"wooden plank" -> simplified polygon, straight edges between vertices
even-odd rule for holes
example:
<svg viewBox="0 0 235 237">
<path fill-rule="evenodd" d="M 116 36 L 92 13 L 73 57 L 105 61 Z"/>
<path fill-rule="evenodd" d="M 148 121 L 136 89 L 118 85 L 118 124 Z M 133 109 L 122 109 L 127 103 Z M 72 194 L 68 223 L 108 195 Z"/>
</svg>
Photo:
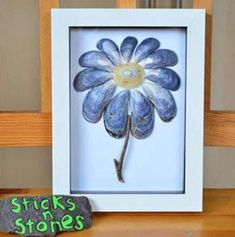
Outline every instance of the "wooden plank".
<svg viewBox="0 0 235 237">
<path fill-rule="evenodd" d="M 137 0 L 117 0 L 116 3 L 116 7 L 119 8 L 136 8 L 137 6 Z"/>
<path fill-rule="evenodd" d="M 206 34 L 205 45 L 206 43 L 205 52 L 205 99 L 205 111 L 208 112 L 210 111 L 210 100 L 211 92 L 210 94 L 211 86 L 211 63 L 212 41 L 212 6 L 213 0 L 194 0 L 193 3 L 193 8 L 205 8 L 206 10 Z"/>
<path fill-rule="evenodd" d="M 3 112 L 5 113 L 0 113 L 0 147 L 20 147 L 43 146 L 47 146 L 51 145 L 51 113 L 30 113 L 25 112 L 15 113 L 9 113 Z"/>
<path fill-rule="evenodd" d="M 204 190 L 204 201 L 205 211 L 202 213 L 94 213 L 93 226 L 88 230 L 80 232 L 79 236 L 84 237 L 105 237 L 112 236 L 116 237 L 120 236 L 127 237 L 140 237 L 144 236 L 149 237 L 155 236 L 174 237 L 188 237 L 192 236 L 197 237 L 201 236 L 210 237 L 228 237 L 235 236 L 235 189 L 227 190 L 220 190 Z M 23 189 L 21 194 L 34 195 L 40 195 L 51 194 L 51 191 L 47 189 L 35 190 L 31 189 L 27 190 Z M 12 196 L 13 194 L 20 195 L 20 190 L 11 191 L 7 190 L 10 194 L 4 194 L 4 192 L 0 192 L 0 198 L 4 198 L 8 196 Z M 64 233 L 60 236 L 77 236 L 76 232 Z M 11 236 L 9 235 L 1 235 L 2 236 Z"/>
<path fill-rule="evenodd" d="M 211 78 L 211 57 L 212 47 L 211 49 L 212 43 L 212 14 L 213 0 L 193 0 L 193 8 L 206 8 L 206 33 L 205 68 L 205 128 L 204 138 L 205 136 L 204 144 L 208 146 L 235 146 L 235 112 L 211 111 L 210 108 L 210 100 Z"/>
<path fill-rule="evenodd" d="M 99 222 L 98 226 L 95 224 L 89 229 L 88 230 L 84 230 L 78 233 L 79 232 L 68 232 L 60 234 L 59 237 L 75 237 L 79 236 L 84 237 L 111 237 L 109 236 L 116 237 L 152 237 L 207 237 L 231 237 L 235 236 L 235 232 L 227 230 L 223 231 L 219 230 L 219 231 L 215 230 L 209 231 L 199 230 L 201 231 L 191 230 L 186 228 L 182 230 L 176 230 L 178 229 L 170 230 L 163 230 L 157 226 L 152 229 L 146 230 L 144 227 L 144 230 L 139 230 L 139 228 L 130 229 L 130 227 L 123 230 L 123 228 L 117 231 L 115 230 L 116 231 L 109 230 L 111 229 L 106 230 L 106 225 L 102 221 L 101 225 Z M 7 234 L 1 233 L 1 237 L 16 237 L 16 235 L 12 234 Z M 203 224 L 198 222 L 198 226 L 203 226 Z M 95 216 L 94 221 L 94 223 L 96 223 L 97 218 Z M 144 221 L 141 225 L 141 226 L 146 223 Z M 119 223 L 123 221 L 122 220 L 118 220 Z M 121 224 L 118 224 L 119 227 Z"/>
<path fill-rule="evenodd" d="M 41 111 L 44 112 L 51 112 L 51 8 L 58 8 L 59 6 L 59 1 L 57 0 L 39 0 L 40 14 L 40 53 L 41 71 L 40 69 L 41 77 Z"/>
<path fill-rule="evenodd" d="M 204 204 L 204 210 L 202 214 L 203 215 L 214 215 L 223 216 L 228 215 L 235 216 L 235 189 L 205 189 L 203 194 Z"/>
<path fill-rule="evenodd" d="M 22 112 L 18 113 L 8 112 L 0 113 L 0 147 L 15 147 L 46 146 L 51 145 L 51 76 L 51 17 L 51 13 L 50 15 L 51 8 L 55 8 L 59 6 L 58 0 L 39 0 L 40 20 L 40 43 L 41 83 L 41 111 L 46 113 L 26 113 Z"/>
<path fill-rule="evenodd" d="M 145 219 L 137 228 L 133 225 L 129 226 L 127 222 L 127 228 L 124 229 L 123 226 L 121 229 L 112 231 L 112 229 L 106 230 L 106 226 L 103 221 L 97 228 L 95 224 L 93 225 L 95 226 L 83 232 L 79 233 L 79 236 L 84 237 L 110 237 L 108 236 L 117 237 L 154 237 L 209 237 L 231 237 L 235 236 L 235 231 L 223 231 L 219 230 L 219 231 L 214 230 L 214 231 L 195 230 L 191 230 L 189 226 L 188 229 L 186 226 L 181 230 L 176 229 L 178 228 L 167 230 L 165 226 L 163 227 L 155 226 L 151 226 L 151 229 L 145 229 L 147 228 L 139 229 L 144 226 L 146 223 Z M 78 234 L 69 232 L 70 233 L 64 233 L 59 236 L 63 237 L 73 237 L 78 236 Z M 197 223 L 197 227 L 202 226 L 204 225 L 201 223 Z M 94 218 L 94 223 L 96 223 L 97 217 Z M 123 220 L 118 220 L 119 223 Z M 117 224 L 119 226 L 122 224 Z M 122 225 L 125 225 L 124 222 Z"/>
<path fill-rule="evenodd" d="M 197 216 L 189 215 L 187 216 L 179 214 L 172 215 L 150 214 L 143 214 L 139 213 L 134 215 L 123 214 L 119 215 L 115 214 L 98 214 L 94 215 L 93 226 L 85 232 L 82 232 L 80 236 L 100 236 L 104 237 L 109 236 L 127 236 L 140 237 L 147 236 L 151 237 L 156 236 L 183 236 L 187 237 L 192 236 L 202 236 L 201 233 L 207 233 L 224 232 L 229 231 L 235 234 L 235 224 L 234 226 L 235 216 L 225 216 Z M 60 235 L 63 236 L 75 236 L 74 233 L 69 235 Z"/>
<path fill-rule="evenodd" d="M 235 216 L 235 189 L 204 189 L 203 196 L 203 200 L 204 211 L 197 213 L 138 213 L 138 215 L 144 216 L 147 215 L 152 216 L 161 215 L 159 216 L 168 215 L 166 216 L 173 215 L 182 215 L 191 216 L 189 215 L 198 216 L 227 216 L 225 215 L 231 216 Z M 48 195 L 52 194 L 52 189 L 0 189 L 0 198 L 5 198 L 11 196 L 18 195 L 28 195 L 32 196 L 41 195 Z M 135 212 L 131 213 L 103 213 L 100 215 L 115 215 L 120 216 L 124 215 L 131 216 L 135 216 L 136 214 Z M 95 214 L 99 216 L 99 213 Z"/>
<path fill-rule="evenodd" d="M 15 196 L 26 195 L 32 196 L 43 195 L 50 195 L 52 194 L 52 190 L 50 189 L 14 189 L 8 188 L 10 189 L 0 189 L 0 198 L 4 198 L 9 197 L 13 195 Z"/>
<path fill-rule="evenodd" d="M 212 112 L 206 112 L 205 115 L 205 120 L 204 133 L 205 139 L 204 141 L 205 145 L 210 146 L 235 146 L 235 112 L 210 111 Z"/>
</svg>

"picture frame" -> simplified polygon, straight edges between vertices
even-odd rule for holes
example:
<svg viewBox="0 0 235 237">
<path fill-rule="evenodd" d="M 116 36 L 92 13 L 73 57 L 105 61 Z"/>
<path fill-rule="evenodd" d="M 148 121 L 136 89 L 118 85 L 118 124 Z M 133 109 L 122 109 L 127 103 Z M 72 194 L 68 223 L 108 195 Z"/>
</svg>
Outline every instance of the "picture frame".
<svg viewBox="0 0 235 237">
<path fill-rule="evenodd" d="M 204 94 L 204 52 L 205 30 L 205 10 L 199 9 L 52 9 L 52 65 L 53 137 L 53 194 L 78 195 L 85 195 L 90 199 L 93 211 L 122 211 L 175 212 L 180 211 L 189 212 L 202 212 L 203 168 L 203 122 Z M 178 55 L 178 59 L 170 65 L 171 59 L 157 53 L 157 61 L 167 70 L 172 67 L 181 77 L 180 92 L 171 92 L 175 97 L 177 108 L 177 116 L 174 112 L 174 123 L 163 123 L 158 120 L 157 113 L 163 122 L 171 120 L 173 116 L 166 119 L 152 97 L 148 96 L 151 104 L 158 108 L 155 114 L 155 122 L 158 121 L 158 131 L 164 138 L 154 137 L 141 143 L 141 139 L 135 139 L 134 150 L 143 157 L 147 157 L 148 151 L 157 157 L 164 157 L 168 166 L 161 168 L 161 162 L 152 160 L 148 167 L 143 171 L 144 175 L 140 177 L 138 173 L 146 162 L 139 163 L 139 169 L 133 168 L 128 174 L 128 181 L 120 185 L 117 180 L 112 179 L 115 175 L 115 171 L 110 175 L 105 176 L 105 171 L 109 174 L 109 170 L 115 168 L 110 166 L 110 161 L 100 162 L 102 156 L 118 156 L 114 140 L 110 140 L 100 131 L 104 127 L 102 122 L 98 122 L 98 126 L 89 123 L 84 119 L 88 114 L 81 116 L 83 109 L 82 104 L 86 97 L 79 97 L 81 93 L 76 93 L 75 76 L 82 70 L 81 65 L 89 68 L 93 64 L 82 59 L 88 49 L 94 50 L 96 41 L 102 39 L 107 39 L 109 35 L 121 44 L 121 38 L 125 39 L 130 35 L 134 35 L 139 41 L 152 38 L 162 43 L 163 49 L 158 44 L 156 51 L 162 49 L 162 53 L 169 53 L 169 55 Z M 158 148 L 159 154 L 152 147 L 161 141 L 165 141 Z M 144 68 L 150 67 L 155 60 L 145 62 Z M 104 120 L 106 130 L 111 133 L 106 120 Z M 163 89 L 157 89 L 165 93 L 166 86 L 162 85 Z M 164 131 L 160 131 L 163 124 L 167 124 Z M 137 47 L 135 51 L 135 61 L 138 57 Z M 166 129 L 174 129 L 167 132 L 168 136 L 164 136 Z M 121 79 L 115 73 L 114 80 Z M 130 135 L 137 136 L 132 129 Z M 139 83 L 137 73 L 134 79 Z M 163 46 L 168 47 L 172 50 L 167 51 Z M 77 64 L 78 59 L 81 66 L 73 66 Z M 164 150 L 168 155 L 162 155 Z M 155 169 L 151 170 L 151 167 L 160 167 Z M 94 168 L 101 167 L 101 171 Z M 153 128 L 154 134 L 157 128 Z M 110 157 L 111 163 L 114 158 Z M 78 185 L 78 192 L 75 185 Z"/>
</svg>

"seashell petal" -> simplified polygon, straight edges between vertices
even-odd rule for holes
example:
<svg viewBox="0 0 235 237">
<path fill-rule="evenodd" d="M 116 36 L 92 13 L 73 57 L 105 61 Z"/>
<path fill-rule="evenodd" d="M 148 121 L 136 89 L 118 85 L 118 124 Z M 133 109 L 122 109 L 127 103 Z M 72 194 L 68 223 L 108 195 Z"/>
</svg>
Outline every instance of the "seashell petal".
<svg viewBox="0 0 235 237">
<path fill-rule="evenodd" d="M 122 138 L 126 133 L 127 118 L 128 114 L 129 101 L 130 93 L 127 89 L 123 91 L 119 92 L 109 103 L 106 107 L 104 113 L 104 117 L 103 115 L 105 127 L 108 133 L 113 137 L 118 138 Z"/>
<path fill-rule="evenodd" d="M 158 114 L 162 121 L 167 122 L 171 120 L 176 116 L 177 110 L 176 104 L 174 99 L 171 93 L 167 90 L 156 83 L 154 83 L 150 81 L 143 83 L 143 89 L 146 94 L 151 101 L 154 105 L 158 113 Z"/>
<path fill-rule="evenodd" d="M 157 39 L 153 38 L 147 38 L 140 43 L 136 49 L 134 57 L 135 61 L 135 62 L 139 62 L 148 56 L 152 53 L 159 48 L 160 44 L 160 43 Z"/>
<path fill-rule="evenodd" d="M 172 66 L 176 65 L 178 62 L 178 58 L 175 52 L 171 50 L 165 49 L 160 49 L 151 54 L 146 58 L 142 60 L 139 64 L 145 68 L 146 69 L 160 68 Z"/>
<path fill-rule="evenodd" d="M 154 120 L 155 118 L 153 105 L 152 104 L 147 97 L 146 98 L 143 94 L 136 90 L 132 90 L 134 91 L 131 91 L 130 103 L 131 113 L 131 129 L 132 135 L 138 139 L 143 139 L 147 137 L 152 133 L 154 126 Z"/>
<path fill-rule="evenodd" d="M 92 69 L 88 68 L 90 69 L 85 69 L 81 71 L 75 76 L 73 84 L 76 91 L 84 91 L 104 83 L 111 79 L 113 76 L 112 74 L 108 72 L 95 69 Z"/>
<path fill-rule="evenodd" d="M 109 81 L 105 83 L 96 87 L 95 87 L 88 92 L 83 102 L 83 115 L 84 117 L 88 122 L 95 123 L 99 121 L 101 117 L 103 111 L 105 107 L 111 99 L 115 91 L 116 87 L 112 81 Z"/>
<path fill-rule="evenodd" d="M 138 40 L 134 37 L 129 36 L 125 38 L 122 42 L 120 47 L 120 51 L 123 58 L 125 62 L 129 62 L 131 59 L 136 46 L 138 42 Z"/>
<path fill-rule="evenodd" d="M 110 72 L 114 71 L 113 70 L 113 65 L 112 63 L 103 52 L 97 51 L 90 51 L 85 53 L 80 56 L 79 61 L 80 66 L 89 68 L 93 68 Z"/>
<path fill-rule="evenodd" d="M 105 54 L 115 66 L 119 64 L 120 64 L 120 56 L 118 46 L 112 40 L 108 39 L 100 39 L 97 44 L 97 48 Z"/>
<path fill-rule="evenodd" d="M 174 71 L 172 69 L 166 68 L 162 68 L 158 69 L 151 69 L 147 76 L 145 76 L 145 78 L 160 85 L 161 86 L 166 89 L 174 91 L 178 90 L 180 86 L 180 78 L 178 74 Z"/>
</svg>

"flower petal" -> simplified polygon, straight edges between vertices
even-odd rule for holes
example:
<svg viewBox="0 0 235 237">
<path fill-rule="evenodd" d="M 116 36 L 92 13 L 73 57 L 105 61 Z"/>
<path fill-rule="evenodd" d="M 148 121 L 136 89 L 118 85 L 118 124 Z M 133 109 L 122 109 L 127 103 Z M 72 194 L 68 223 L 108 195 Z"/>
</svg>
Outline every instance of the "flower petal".
<svg viewBox="0 0 235 237">
<path fill-rule="evenodd" d="M 154 109 L 152 104 L 149 100 L 148 98 L 147 98 L 137 90 L 133 90 L 131 93 L 130 101 L 131 113 L 131 131 L 133 136 L 139 139 L 143 139 L 147 137 L 152 133 L 154 126 L 154 117 L 155 119 L 154 113 Z"/>
<path fill-rule="evenodd" d="M 177 110 L 176 104 L 174 99 L 172 95 L 169 91 L 157 84 L 150 81 L 143 83 L 143 89 L 146 94 L 150 100 L 151 100 L 155 107 L 158 113 L 160 118 L 165 122 L 167 122 L 174 118 L 176 116 Z"/>
<path fill-rule="evenodd" d="M 95 87 L 88 92 L 83 102 L 83 115 L 86 120 L 92 123 L 95 123 L 99 121 L 102 114 L 104 108 L 110 100 L 112 97 L 116 88 L 116 87 L 112 81 L 109 81 L 105 83 L 96 87 Z"/>
<path fill-rule="evenodd" d="M 112 74 L 108 72 L 95 69 L 84 69 L 78 73 L 74 79 L 74 80 L 73 84 L 76 91 L 84 91 L 104 83 L 111 79 L 113 76 Z"/>
<path fill-rule="evenodd" d="M 130 94 L 128 90 L 124 90 L 124 91 L 119 92 L 109 103 L 106 107 L 104 113 L 104 117 L 103 115 L 105 127 L 107 131 L 112 137 L 119 138 L 123 137 L 126 133 L 126 128 L 128 112 L 129 97 L 129 93 Z"/>
<path fill-rule="evenodd" d="M 112 40 L 108 39 L 100 39 L 97 44 L 97 48 L 103 52 L 110 60 L 113 64 L 113 65 L 117 65 L 120 64 L 120 56 L 118 47 Z"/>
<path fill-rule="evenodd" d="M 176 65 L 178 62 L 178 58 L 175 52 L 171 50 L 165 49 L 160 49 L 151 54 L 146 58 L 142 60 L 139 64 L 145 68 L 145 69 L 160 68 L 172 66 Z"/>
<path fill-rule="evenodd" d="M 89 68 L 93 68 L 103 70 L 110 72 L 114 71 L 113 70 L 113 65 L 111 61 L 109 60 L 105 54 L 99 51 L 90 51 L 85 53 L 80 56 L 79 61 L 80 66 Z"/>
<path fill-rule="evenodd" d="M 160 43 L 157 39 L 153 38 L 148 38 L 144 40 L 138 45 L 138 46 L 135 52 L 134 58 L 136 62 L 139 62 L 155 51 L 155 50 L 159 48 L 160 44 Z"/>
<path fill-rule="evenodd" d="M 172 69 L 166 68 L 162 68 L 158 69 L 151 69 L 147 76 L 145 76 L 145 78 L 154 82 L 158 84 L 166 89 L 174 91 L 178 90 L 178 89 L 180 85 L 180 78 L 178 74 L 174 71 Z"/>
<path fill-rule="evenodd" d="M 131 59 L 135 48 L 138 42 L 138 40 L 134 37 L 129 36 L 127 37 L 122 41 L 120 49 L 121 54 L 125 62 L 129 62 Z"/>
</svg>

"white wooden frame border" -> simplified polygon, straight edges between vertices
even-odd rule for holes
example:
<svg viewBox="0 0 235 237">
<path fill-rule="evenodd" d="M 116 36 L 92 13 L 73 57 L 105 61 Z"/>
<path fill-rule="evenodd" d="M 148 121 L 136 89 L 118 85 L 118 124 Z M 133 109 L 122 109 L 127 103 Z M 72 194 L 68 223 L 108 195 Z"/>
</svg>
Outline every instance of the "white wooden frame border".
<svg viewBox="0 0 235 237">
<path fill-rule="evenodd" d="M 70 125 L 69 102 L 70 98 L 69 77 L 69 27 L 175 27 L 186 27 L 187 33 L 186 104 L 185 172 L 185 194 L 89 194 L 85 195 L 90 199 L 92 205 L 93 211 L 147 211 L 151 212 L 156 211 L 202 211 L 202 201 L 203 179 L 202 175 L 203 169 L 203 118 L 204 96 L 204 49 L 205 27 L 205 9 L 92 9 L 52 9 L 52 77 L 53 89 L 52 93 L 53 107 L 53 193 L 71 195 L 70 190 Z"/>
</svg>

